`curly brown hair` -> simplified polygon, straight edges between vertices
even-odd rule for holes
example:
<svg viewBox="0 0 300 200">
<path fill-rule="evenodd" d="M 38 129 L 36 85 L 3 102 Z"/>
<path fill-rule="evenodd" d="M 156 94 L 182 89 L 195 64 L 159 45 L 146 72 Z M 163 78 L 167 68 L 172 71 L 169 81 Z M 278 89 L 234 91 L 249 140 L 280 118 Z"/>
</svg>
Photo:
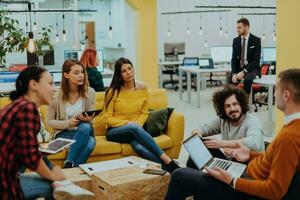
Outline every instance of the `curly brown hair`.
<svg viewBox="0 0 300 200">
<path fill-rule="evenodd" d="M 213 105 L 215 110 L 217 114 L 220 118 L 225 120 L 229 120 L 229 118 L 226 114 L 224 106 L 225 100 L 229 97 L 233 95 L 235 95 L 235 96 L 241 107 L 242 113 L 245 114 L 249 109 L 248 100 L 248 96 L 246 92 L 242 89 L 237 87 L 238 86 L 230 85 L 225 85 L 223 89 L 218 91 L 214 92 L 213 97 Z"/>
</svg>

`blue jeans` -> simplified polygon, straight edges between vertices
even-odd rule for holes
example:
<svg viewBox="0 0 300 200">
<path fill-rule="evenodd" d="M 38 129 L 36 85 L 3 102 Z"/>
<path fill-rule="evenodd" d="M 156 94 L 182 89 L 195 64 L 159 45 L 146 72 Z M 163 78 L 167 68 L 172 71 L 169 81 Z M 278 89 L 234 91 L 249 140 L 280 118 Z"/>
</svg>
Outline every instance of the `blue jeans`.
<svg viewBox="0 0 300 200">
<path fill-rule="evenodd" d="M 36 174 L 20 174 L 19 177 L 20 183 L 25 199 L 35 199 L 39 197 L 43 197 L 48 200 L 53 199 L 53 193 L 52 182 L 43 178 Z"/>
<path fill-rule="evenodd" d="M 157 144 L 156 144 L 151 135 L 146 132 L 143 128 L 138 125 L 134 124 L 129 124 L 131 125 L 126 125 L 119 127 L 113 128 L 109 128 L 106 136 L 107 140 L 115 142 L 124 143 L 130 143 L 132 147 L 136 154 L 137 154 L 141 157 L 155 162 L 162 163 L 161 159 L 160 158 L 163 153 L 163 152 Z"/>
<path fill-rule="evenodd" d="M 87 122 L 81 122 L 79 125 L 77 130 L 71 131 L 63 131 L 57 134 L 56 138 L 60 137 L 62 138 L 73 139 L 77 142 L 73 143 L 70 148 L 67 156 L 67 160 L 70 161 L 74 162 L 74 165 L 77 166 L 80 164 L 86 163 L 87 160 L 89 156 L 92 152 L 95 146 L 96 142 L 94 137 L 94 133 L 93 128 L 91 124 Z"/>
</svg>

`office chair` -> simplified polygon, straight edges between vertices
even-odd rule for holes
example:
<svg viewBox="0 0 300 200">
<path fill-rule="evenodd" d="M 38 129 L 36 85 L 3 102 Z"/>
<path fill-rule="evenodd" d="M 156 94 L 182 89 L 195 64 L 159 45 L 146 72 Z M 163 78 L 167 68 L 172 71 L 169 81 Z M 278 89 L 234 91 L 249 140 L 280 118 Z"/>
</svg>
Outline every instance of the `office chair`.
<svg viewBox="0 0 300 200">
<path fill-rule="evenodd" d="M 197 57 L 184 57 L 182 64 L 183 67 L 189 67 L 194 66 L 198 67 L 199 65 L 199 58 Z M 184 77 L 183 82 L 183 83 L 187 83 L 187 77 L 186 73 L 183 73 L 182 76 Z M 191 81 L 196 78 L 196 75 L 195 74 L 191 74 Z M 196 90 L 196 84 L 191 84 L 191 87 Z M 187 88 L 187 84 L 185 85 L 183 85 L 183 89 L 186 89 Z"/>
<path fill-rule="evenodd" d="M 216 86 L 218 85 L 222 85 L 222 84 L 221 80 L 213 79 L 213 72 L 212 74 L 211 72 L 209 77 L 211 77 L 207 80 L 205 81 L 211 84 L 209 85 L 213 85 L 214 82 Z M 213 69 L 214 67 L 213 63 L 213 59 L 212 58 L 208 58 L 209 66 L 205 69 Z M 200 67 L 201 69 L 201 65 L 200 63 Z M 201 64 L 201 61 L 200 62 Z"/>
<path fill-rule="evenodd" d="M 163 82 L 163 86 L 165 89 L 165 85 L 170 84 L 171 84 L 173 90 L 174 88 L 176 92 L 177 88 L 178 90 L 178 80 L 174 80 L 173 76 L 178 74 L 178 69 L 179 65 L 171 65 L 169 66 L 164 66 L 164 69 L 162 70 L 162 74 L 170 75 L 170 80 L 166 81 Z M 178 56 L 176 55 L 165 55 L 165 61 L 178 61 Z"/>
<path fill-rule="evenodd" d="M 255 99 L 255 95 L 258 93 L 267 92 L 268 89 L 263 85 L 257 83 L 253 83 L 252 86 L 252 102 L 255 107 L 254 112 L 257 112 L 258 110 L 258 106 L 261 107 L 263 105 L 267 105 L 267 100 L 265 100 L 265 102 L 258 101 Z M 270 65 L 268 64 L 262 64 L 260 70 L 261 68 L 261 75 L 268 75 Z M 243 82 L 238 85 L 240 88 L 244 88 Z"/>
</svg>

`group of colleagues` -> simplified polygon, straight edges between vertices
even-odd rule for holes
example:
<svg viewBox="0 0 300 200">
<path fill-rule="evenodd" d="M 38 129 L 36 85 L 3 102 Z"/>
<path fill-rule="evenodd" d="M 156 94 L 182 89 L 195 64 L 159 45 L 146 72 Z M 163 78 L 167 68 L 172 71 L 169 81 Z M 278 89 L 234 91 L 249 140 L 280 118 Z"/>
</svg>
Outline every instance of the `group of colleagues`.
<svg viewBox="0 0 300 200">
<path fill-rule="evenodd" d="M 217 168 L 209 170 L 205 173 L 198 169 L 189 157 L 186 168 L 182 168 L 163 151 L 142 127 L 148 116 L 148 89 L 143 83 L 135 81 L 133 65 L 127 58 L 121 58 L 116 61 L 112 81 L 105 93 L 104 108 L 103 116 L 107 132 L 106 136 L 107 140 L 123 143 L 130 143 L 135 152 L 141 157 L 162 164 L 162 168 L 166 170 L 172 174 L 166 198 L 168 200 L 183 200 L 190 195 L 196 199 L 252 199 L 256 197 L 271 199 L 281 199 L 287 192 L 294 176 L 300 167 L 300 138 L 297 131 L 300 127 L 300 69 L 285 70 L 278 75 L 275 94 L 277 108 L 285 113 L 285 125 L 264 153 L 262 123 L 256 116 L 248 112 L 248 94 L 244 90 L 232 85 L 228 85 L 213 94 L 213 104 L 218 117 L 214 120 L 204 124 L 191 134 L 199 134 L 205 137 L 214 135 L 221 134 L 221 140 L 214 139 L 206 140 L 205 144 L 215 157 L 215 149 L 223 148 L 226 159 L 231 159 L 249 164 L 247 170 L 241 178 L 233 178 L 224 170 Z M 0 199 L 34 199 L 38 197 L 53 198 L 53 190 L 58 186 L 57 181 L 65 180 L 65 176 L 60 168 L 51 164 L 45 155 L 40 152 L 37 136 L 41 128 L 41 121 L 38 108 L 43 105 L 48 105 L 46 121 L 47 125 L 54 130 L 52 137 L 71 138 L 77 140 L 69 149 L 64 168 L 76 167 L 80 164 L 85 163 L 96 145 L 92 123 L 94 116 L 85 115 L 84 111 L 93 110 L 95 106 L 95 90 L 100 91 L 103 86 L 103 81 L 100 85 L 97 81 L 102 78 L 94 68 L 97 64 L 97 56 L 94 51 L 90 62 L 73 60 L 66 60 L 62 67 L 62 78 L 60 90 L 55 92 L 51 75 L 46 69 L 37 67 L 29 67 L 22 71 L 16 81 L 16 91 L 12 92 L 10 96 L 12 103 L 0 109 Z M 239 70 L 233 72 L 232 82 L 235 82 L 244 78 L 246 74 L 252 72 L 248 62 L 241 63 Z M 40 176 L 31 176 L 19 170 L 24 167 L 36 172 Z M 238 26 L 242 25 L 244 29 L 248 25 L 238 21 Z M 248 44 L 252 45 L 249 38 Z"/>
</svg>

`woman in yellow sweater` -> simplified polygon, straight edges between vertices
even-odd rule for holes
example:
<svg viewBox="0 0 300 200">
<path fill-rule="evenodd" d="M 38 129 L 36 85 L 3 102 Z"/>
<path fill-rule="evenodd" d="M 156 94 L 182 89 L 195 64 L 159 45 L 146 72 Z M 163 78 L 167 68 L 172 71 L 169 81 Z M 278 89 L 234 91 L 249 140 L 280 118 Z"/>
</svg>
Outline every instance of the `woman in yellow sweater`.
<svg viewBox="0 0 300 200">
<path fill-rule="evenodd" d="M 147 119 L 149 114 L 148 111 L 148 91 L 145 85 L 134 80 L 134 72 L 132 64 L 127 58 L 119 58 L 116 62 L 112 81 L 105 95 L 104 115 L 107 131 L 106 140 L 123 143 L 130 143 L 136 153 L 143 158 L 160 163 L 161 163 L 164 169 L 170 172 L 179 167 L 171 158 L 167 156 L 155 142 L 151 136 L 143 129 L 143 125 Z"/>
</svg>

